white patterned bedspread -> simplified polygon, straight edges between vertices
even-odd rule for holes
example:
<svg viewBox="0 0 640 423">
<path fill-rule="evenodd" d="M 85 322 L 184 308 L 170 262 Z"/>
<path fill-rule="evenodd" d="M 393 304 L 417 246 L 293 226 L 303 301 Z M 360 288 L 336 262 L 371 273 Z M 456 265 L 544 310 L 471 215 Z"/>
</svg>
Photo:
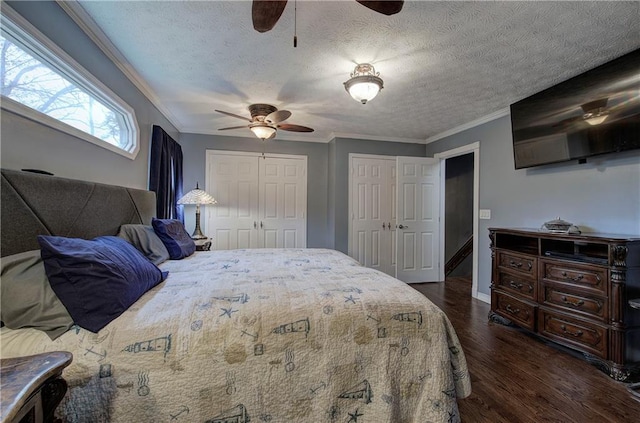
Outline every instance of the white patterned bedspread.
<svg viewBox="0 0 640 423">
<path fill-rule="evenodd" d="M 456 334 L 445 314 L 416 290 L 389 276 L 362 266 L 344 254 L 324 249 L 262 249 L 198 252 L 187 259 L 163 263 L 160 269 L 170 271 L 168 279 L 144 295 L 138 302 L 97 334 L 75 327 L 53 342 L 44 333 L 33 329 L 13 331 L 2 327 L 2 357 L 58 350 L 72 351 L 75 360 L 63 373 L 71 388 L 58 411 L 67 422 L 167 422 L 264 423 L 292 422 L 419 423 L 460 421 L 456 400 L 470 395 L 471 389 L 466 362 Z"/>
</svg>

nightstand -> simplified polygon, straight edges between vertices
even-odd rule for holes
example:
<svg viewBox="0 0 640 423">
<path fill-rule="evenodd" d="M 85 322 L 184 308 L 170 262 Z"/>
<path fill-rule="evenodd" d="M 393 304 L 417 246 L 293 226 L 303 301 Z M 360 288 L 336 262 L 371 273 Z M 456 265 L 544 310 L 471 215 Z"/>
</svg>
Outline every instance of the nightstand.
<svg viewBox="0 0 640 423">
<path fill-rule="evenodd" d="M 205 238 L 203 239 L 194 239 L 194 242 L 196 246 L 196 251 L 210 251 L 212 244 L 212 240 L 209 238 Z"/>
<path fill-rule="evenodd" d="M 59 351 L 23 357 L 3 359 L 0 360 L 0 377 L 1 381 L 0 404 L 0 422 L 5 423 L 32 423 L 53 422 L 54 411 L 66 393 L 67 383 L 60 377 L 62 370 L 72 362 L 72 353 Z"/>
</svg>

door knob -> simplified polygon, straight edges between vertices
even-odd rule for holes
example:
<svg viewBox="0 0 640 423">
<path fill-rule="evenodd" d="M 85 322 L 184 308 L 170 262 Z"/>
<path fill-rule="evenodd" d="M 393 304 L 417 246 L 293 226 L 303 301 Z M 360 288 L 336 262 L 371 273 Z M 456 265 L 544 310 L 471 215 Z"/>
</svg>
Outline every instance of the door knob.
<svg viewBox="0 0 640 423">
<path fill-rule="evenodd" d="M 400 224 L 399 226 L 398 224 L 398 228 L 401 229 L 408 229 L 408 226 Z"/>
</svg>

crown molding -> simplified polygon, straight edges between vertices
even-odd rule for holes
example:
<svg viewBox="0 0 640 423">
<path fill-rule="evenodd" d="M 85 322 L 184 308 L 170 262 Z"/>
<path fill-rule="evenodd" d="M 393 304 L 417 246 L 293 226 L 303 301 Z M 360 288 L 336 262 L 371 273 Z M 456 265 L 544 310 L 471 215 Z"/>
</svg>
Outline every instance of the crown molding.
<svg viewBox="0 0 640 423">
<path fill-rule="evenodd" d="M 124 56 L 109 39 L 96 23 L 80 4 L 75 0 L 56 0 L 56 2 L 79 27 L 98 47 L 123 73 L 141 92 L 169 121 L 179 132 L 182 132 L 182 125 L 178 119 L 163 104 L 155 92 L 145 81 Z"/>
<path fill-rule="evenodd" d="M 330 140 L 336 138 L 346 138 L 379 141 L 398 142 L 405 143 L 424 144 L 425 140 L 421 139 L 409 138 L 404 138 L 384 136 L 378 136 L 358 134 L 349 133 L 331 132 Z"/>
<path fill-rule="evenodd" d="M 466 123 L 448 130 L 441 133 L 428 138 L 422 142 L 427 144 L 434 142 L 444 138 L 466 130 L 497 119 L 505 116 L 509 115 L 510 111 L 509 107 L 498 110 L 490 114 L 472 121 Z"/>
</svg>

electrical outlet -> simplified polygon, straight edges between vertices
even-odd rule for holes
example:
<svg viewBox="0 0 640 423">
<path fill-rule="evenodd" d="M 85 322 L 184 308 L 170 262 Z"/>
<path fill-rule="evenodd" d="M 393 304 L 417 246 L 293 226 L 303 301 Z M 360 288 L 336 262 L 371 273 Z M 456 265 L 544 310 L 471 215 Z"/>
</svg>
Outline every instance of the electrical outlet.
<svg viewBox="0 0 640 423">
<path fill-rule="evenodd" d="M 491 219 L 491 210 L 489 209 L 480 209 L 479 212 L 479 219 L 487 220 Z"/>
</svg>

